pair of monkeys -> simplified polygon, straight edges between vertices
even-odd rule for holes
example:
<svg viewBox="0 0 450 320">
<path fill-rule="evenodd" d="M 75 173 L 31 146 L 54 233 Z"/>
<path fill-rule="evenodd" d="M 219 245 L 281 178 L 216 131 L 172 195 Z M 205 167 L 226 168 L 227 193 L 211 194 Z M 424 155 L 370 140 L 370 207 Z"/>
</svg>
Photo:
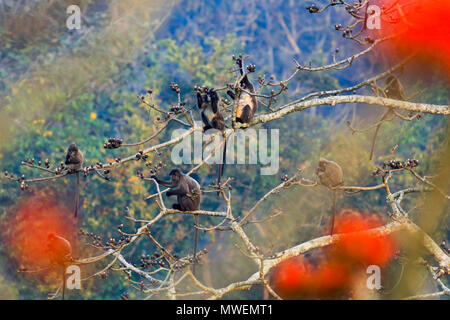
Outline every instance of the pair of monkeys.
<svg viewBox="0 0 450 320">
<path fill-rule="evenodd" d="M 240 81 L 240 88 L 236 88 L 234 93 L 230 89 L 226 92 L 233 100 L 237 101 L 236 121 L 240 123 L 249 123 L 257 111 L 258 105 L 256 97 L 254 96 L 255 90 L 254 86 L 249 80 L 247 74 L 244 73 L 242 56 L 235 60 L 242 78 Z M 225 126 L 224 118 L 218 106 L 220 98 L 214 88 L 202 87 L 196 87 L 197 95 L 197 103 L 198 107 L 201 112 L 202 119 L 205 131 L 212 128 L 222 131 L 224 130 Z M 242 87 L 245 91 L 241 90 Z"/>
<path fill-rule="evenodd" d="M 240 81 L 240 88 L 236 88 L 234 92 L 228 89 L 227 93 L 232 99 L 236 101 L 236 122 L 243 123 L 249 123 L 256 113 L 258 106 L 257 99 L 253 94 L 255 93 L 255 89 L 252 83 L 250 82 L 246 73 L 244 73 L 242 56 L 241 56 L 235 60 L 242 78 Z M 216 129 L 223 132 L 226 126 L 223 115 L 219 108 L 219 103 L 220 99 L 214 88 L 202 87 L 195 87 L 197 94 L 197 105 L 201 113 L 204 131 L 211 129 Z M 224 135 L 223 160 L 218 169 L 218 185 L 220 185 L 221 178 L 223 174 L 226 155 L 226 138 Z"/>
</svg>

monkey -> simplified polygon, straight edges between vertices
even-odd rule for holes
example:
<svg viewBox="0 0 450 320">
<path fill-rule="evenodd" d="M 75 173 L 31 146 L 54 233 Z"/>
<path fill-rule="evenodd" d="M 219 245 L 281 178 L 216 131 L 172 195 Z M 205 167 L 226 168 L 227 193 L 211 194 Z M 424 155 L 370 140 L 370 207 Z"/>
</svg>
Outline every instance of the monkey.
<svg viewBox="0 0 450 320">
<path fill-rule="evenodd" d="M 47 235 L 46 247 L 49 257 L 51 263 L 61 267 L 62 269 L 62 283 L 63 281 L 62 290 L 62 300 L 66 299 L 65 298 L 65 289 L 66 281 L 65 277 L 66 267 L 66 263 L 72 261 L 72 248 L 70 242 L 64 238 L 52 232 Z"/>
<path fill-rule="evenodd" d="M 227 93 L 233 100 L 237 100 L 237 104 L 236 121 L 240 123 L 249 123 L 253 117 L 257 110 L 258 106 L 257 100 L 255 96 L 236 88 L 235 93 L 228 89 Z M 247 74 L 244 75 L 242 55 L 236 59 L 236 64 L 238 65 L 241 76 L 244 76 L 240 82 L 240 86 L 247 91 L 251 93 L 255 93 L 255 89 L 253 85 L 249 80 Z"/>
<path fill-rule="evenodd" d="M 218 105 L 220 100 L 218 95 L 214 88 L 202 87 L 195 87 L 197 94 L 197 103 L 198 107 L 201 112 L 202 120 L 204 125 L 203 130 L 206 131 L 212 128 L 223 131 L 225 127 L 225 123 L 224 118 L 222 114 L 219 109 Z"/>
<path fill-rule="evenodd" d="M 404 89 L 397 77 L 391 74 L 386 80 L 386 85 L 383 91 L 386 97 L 391 99 L 400 100 L 406 100 L 404 96 Z M 370 156 L 370 160 L 373 159 L 375 144 L 377 137 L 378 133 L 382 123 L 381 123 L 376 126 L 373 138 L 372 139 L 372 143 Z M 381 122 L 388 118 L 391 115 L 392 111 L 390 108 L 382 117 L 380 121 Z"/>
<path fill-rule="evenodd" d="M 201 112 L 202 120 L 204 125 L 203 129 L 205 133 L 208 129 L 215 129 L 220 130 L 222 134 L 225 128 L 225 123 L 224 118 L 219 108 L 219 97 L 217 93 L 214 88 L 202 87 L 194 87 L 197 92 L 197 103 L 198 107 Z M 217 183 L 220 187 L 221 178 L 223 175 L 226 158 L 226 136 L 223 136 L 224 144 L 222 158 L 223 156 L 222 163 L 218 167 L 218 178 Z M 220 193 L 218 191 L 218 196 Z"/>
<path fill-rule="evenodd" d="M 154 175 L 152 177 L 157 183 L 170 188 L 166 195 L 169 197 L 175 195 L 177 196 L 177 202 L 172 205 L 172 208 L 181 211 L 195 211 L 199 209 L 201 200 L 201 186 L 195 179 L 185 174 L 180 169 L 176 168 L 171 170 L 169 174 L 171 181 L 167 181 L 161 180 Z M 194 215 L 195 223 L 194 230 L 195 228 L 194 239 L 194 252 L 193 257 L 194 263 L 193 268 L 193 272 L 195 275 L 195 266 L 197 249 L 198 239 L 198 215 Z"/>
<path fill-rule="evenodd" d="M 330 161 L 324 158 L 320 158 L 319 161 L 318 166 L 316 169 L 316 174 L 318 178 L 318 183 L 327 187 L 333 191 L 333 200 L 332 215 L 330 231 L 330 235 L 334 234 L 333 233 L 336 211 L 336 194 L 338 190 L 334 189 L 343 184 L 343 173 L 342 169 L 339 164 L 333 161 Z"/>
<path fill-rule="evenodd" d="M 384 91 L 387 97 L 391 99 L 401 100 L 405 100 L 404 93 L 404 89 L 397 77 L 393 75 L 390 75 L 386 80 L 386 87 Z"/>
<path fill-rule="evenodd" d="M 84 160 L 84 156 L 75 143 L 72 143 L 69 147 L 67 151 L 65 163 L 68 167 L 69 171 L 76 174 L 76 180 L 75 203 L 75 208 L 74 213 L 75 219 L 78 214 L 79 200 L 79 187 L 80 181 L 79 172 L 82 168 Z"/>
</svg>

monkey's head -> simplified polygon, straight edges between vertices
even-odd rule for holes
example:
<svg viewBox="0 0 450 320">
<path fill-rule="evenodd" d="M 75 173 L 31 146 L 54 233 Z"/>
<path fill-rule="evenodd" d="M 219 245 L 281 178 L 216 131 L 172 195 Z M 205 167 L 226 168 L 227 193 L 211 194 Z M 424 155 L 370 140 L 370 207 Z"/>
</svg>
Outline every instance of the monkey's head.
<svg viewBox="0 0 450 320">
<path fill-rule="evenodd" d="M 318 177 L 318 183 L 324 185 L 330 188 L 333 188 L 343 183 L 343 175 L 342 168 L 336 162 L 332 161 L 322 158 L 320 158 L 318 165 L 316 169 L 316 173 Z"/>
<path fill-rule="evenodd" d="M 392 75 L 390 75 L 386 80 L 386 84 L 393 84 L 393 83 L 398 81 L 396 77 Z"/>
<path fill-rule="evenodd" d="M 385 92 L 388 98 L 396 99 L 400 99 L 403 100 L 403 89 L 398 79 L 398 78 L 393 75 L 390 75 L 386 80 L 386 87 Z"/>
<path fill-rule="evenodd" d="M 214 93 L 214 88 L 209 88 L 205 86 L 201 87 L 196 87 L 196 90 L 199 95 L 200 95 L 202 103 L 201 104 L 198 108 L 205 109 L 210 106 L 210 105 L 212 101 L 211 95 Z"/>
<path fill-rule="evenodd" d="M 73 143 L 69 146 L 68 151 L 69 152 L 77 152 L 78 150 L 78 146 L 74 143 Z"/>
<path fill-rule="evenodd" d="M 46 247 L 47 252 L 51 252 L 52 250 L 52 246 L 55 241 L 57 238 L 56 234 L 53 232 L 49 232 L 47 236 Z"/>
<path fill-rule="evenodd" d="M 180 169 L 176 168 L 177 169 L 172 169 L 169 174 L 170 178 L 171 176 L 171 181 L 174 183 L 178 183 L 180 180 L 183 174 Z"/>
<path fill-rule="evenodd" d="M 328 160 L 324 158 L 320 158 L 318 163 L 318 167 L 316 168 L 316 172 L 324 172 L 330 161 L 328 161 Z"/>
<path fill-rule="evenodd" d="M 47 240 L 50 241 L 54 240 L 55 238 L 56 240 L 56 234 L 54 232 L 50 232 L 47 236 Z"/>
</svg>

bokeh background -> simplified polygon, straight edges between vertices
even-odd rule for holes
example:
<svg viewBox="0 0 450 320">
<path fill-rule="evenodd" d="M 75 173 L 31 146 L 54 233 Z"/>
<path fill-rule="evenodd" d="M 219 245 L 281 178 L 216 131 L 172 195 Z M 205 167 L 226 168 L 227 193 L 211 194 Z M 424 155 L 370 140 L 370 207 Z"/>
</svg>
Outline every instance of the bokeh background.
<svg viewBox="0 0 450 320">
<path fill-rule="evenodd" d="M 248 0 L 244 2 L 228 0 L 167 0 L 77 1 L 73 0 L 21 1 L 2 0 L 0 6 L 0 170 L 33 177 L 37 174 L 19 165 L 24 158 L 49 159 L 53 165 L 63 160 L 67 146 L 74 141 L 82 148 L 88 164 L 134 153 L 138 150 L 103 150 L 105 138 L 113 136 L 122 137 L 131 142 L 146 138 L 158 128 L 155 119 L 157 115 L 138 103 L 136 95 L 150 88 L 155 94 L 157 103 L 165 109 L 176 103 L 176 96 L 169 87 L 171 81 L 178 82 L 187 105 L 195 105 L 193 85 L 221 86 L 231 80 L 232 54 L 250 53 L 249 62 L 256 64 L 258 74 L 271 74 L 279 81 L 290 75 L 295 67 L 293 57 L 302 63 L 326 64 L 337 47 L 341 58 L 360 51 L 360 46 L 343 38 L 333 25 L 351 22 L 345 12 L 333 8 L 320 15 L 312 15 L 304 8 L 310 2 L 289 0 Z M 313 178 L 315 165 L 320 156 L 332 159 L 343 166 L 346 185 L 373 185 L 380 182 L 370 174 L 379 162 L 389 158 L 391 148 L 399 144 L 396 156 L 400 160 L 415 158 L 420 161 L 419 174 L 435 175 L 448 165 L 448 118 L 425 114 L 420 121 L 408 122 L 394 121 L 385 123 L 380 131 L 373 161 L 369 161 L 371 132 L 352 135 L 346 124 L 347 120 L 360 128 L 377 121 L 384 109 L 348 104 L 334 108 L 324 107 L 314 108 L 262 126 L 280 129 L 280 172 L 273 176 L 260 176 L 258 165 L 227 166 L 225 175 L 235 177 L 233 202 L 234 212 L 238 216 L 253 206 L 254 202 L 279 183 L 281 175 L 295 173 L 298 168 L 305 168 L 305 178 Z M 16 241 L 28 237 L 20 225 L 27 216 L 22 208 L 33 208 L 36 217 L 57 206 L 61 215 L 71 216 L 73 180 L 68 178 L 49 183 L 32 185 L 30 191 L 22 192 L 15 182 L 0 180 L 0 299 L 45 299 L 50 291 L 56 289 L 57 283 L 52 277 L 35 274 L 20 274 L 16 272 L 26 261 Z M 149 219 L 157 213 L 156 204 L 143 198 L 154 190 L 135 175 L 141 164 L 134 163 L 113 171 L 111 183 L 94 176 L 82 180 L 80 227 L 105 238 L 118 237 L 117 226 L 123 223 L 129 231 L 136 227 L 124 218 L 126 207 L 135 218 Z M 331 193 L 324 188 L 293 188 L 271 198 L 257 211 L 256 216 L 262 218 L 281 210 L 283 214 L 266 224 L 250 225 L 246 229 L 255 243 L 269 251 L 279 251 L 325 233 L 330 213 Z M 198 272 L 206 284 L 220 287 L 232 281 L 243 280 L 254 271 L 250 260 L 233 247 L 238 240 L 229 232 L 201 233 L 200 247 L 210 250 Z M 382 52 L 373 52 L 369 57 L 356 61 L 348 70 L 317 73 L 300 73 L 289 85 L 289 92 L 278 100 L 280 104 L 313 91 L 346 87 L 394 65 L 397 59 Z M 403 202 L 412 219 L 422 225 L 438 243 L 449 238 L 448 205 L 439 200 L 413 195 Z M 450 98 L 448 81 L 431 65 L 419 76 L 405 68 L 400 76 L 409 95 L 426 88 L 416 101 L 448 105 Z M 118 299 L 126 291 L 132 299 L 142 297 L 139 292 L 129 289 L 125 273 L 111 272 L 106 280 L 97 277 L 83 283 L 83 290 L 69 293 L 72 299 Z M 163 220 L 154 230 L 154 236 L 169 249 L 182 255 L 189 253 L 192 247 L 192 219 L 174 215 Z M 383 191 L 338 197 L 338 207 L 355 210 L 363 214 L 379 213 L 384 220 L 388 212 Z M 412 282 L 404 276 L 401 292 L 380 294 L 378 298 L 390 298 L 426 292 L 437 289 L 424 268 Z M 66 7 L 72 4 L 80 5 L 82 12 L 81 30 L 67 30 L 66 25 Z M 384 277 L 386 288 L 395 284 L 408 261 L 396 258 L 387 269 Z M 157 249 L 148 242 L 140 241 L 125 255 L 136 264 L 141 254 L 151 254 Z M 267 296 L 260 287 L 226 296 L 232 298 L 262 299 Z M 203 184 L 213 183 L 216 173 L 214 165 L 202 169 L 194 176 Z M 417 184 L 409 174 L 398 174 L 393 180 L 393 189 Z M 202 208 L 219 211 L 224 206 L 215 195 L 205 197 Z M 80 240 L 76 248 L 77 255 L 83 257 L 100 253 Z M 107 264 L 99 263 L 82 270 L 87 275 Z M 175 124 L 154 142 L 168 139 Z M 170 164 L 170 153 L 165 153 L 158 158 Z M 212 225 L 217 220 L 204 218 L 201 223 Z"/>
</svg>

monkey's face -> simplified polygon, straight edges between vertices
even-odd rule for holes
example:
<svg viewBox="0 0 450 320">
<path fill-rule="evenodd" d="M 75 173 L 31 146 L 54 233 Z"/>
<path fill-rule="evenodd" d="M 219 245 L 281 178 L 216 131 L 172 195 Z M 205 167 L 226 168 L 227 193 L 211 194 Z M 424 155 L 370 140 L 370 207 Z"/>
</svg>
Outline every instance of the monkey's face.
<svg viewBox="0 0 450 320">
<path fill-rule="evenodd" d="M 171 180 L 173 184 L 178 184 L 181 178 L 181 172 L 177 170 L 172 170 L 170 174 Z"/>
<path fill-rule="evenodd" d="M 211 103 L 211 99 L 210 95 L 206 94 L 207 93 L 202 93 L 201 96 L 202 99 L 202 103 L 201 108 L 204 109 L 208 108 Z"/>
<path fill-rule="evenodd" d="M 78 152 L 78 148 L 76 144 L 75 145 L 74 143 L 70 145 L 68 149 L 68 152 Z"/>
<path fill-rule="evenodd" d="M 328 166 L 328 161 L 322 158 L 319 160 L 318 167 L 316 169 L 316 173 L 321 172 L 325 172 L 326 170 L 327 164 Z"/>
</svg>

